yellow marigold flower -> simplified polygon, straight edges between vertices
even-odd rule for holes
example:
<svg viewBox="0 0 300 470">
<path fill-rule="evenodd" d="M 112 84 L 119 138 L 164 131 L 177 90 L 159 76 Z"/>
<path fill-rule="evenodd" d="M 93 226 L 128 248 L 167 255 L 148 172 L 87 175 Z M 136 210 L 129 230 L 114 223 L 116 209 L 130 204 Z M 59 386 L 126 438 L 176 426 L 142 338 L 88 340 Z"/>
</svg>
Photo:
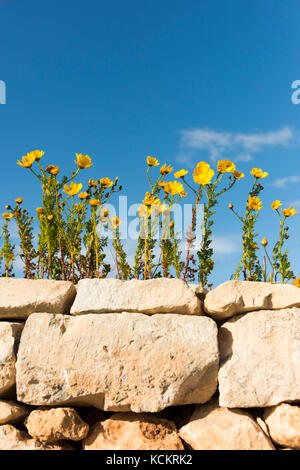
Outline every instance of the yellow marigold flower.
<svg viewBox="0 0 300 470">
<path fill-rule="evenodd" d="M 93 199 L 89 200 L 90 205 L 93 207 L 99 206 L 100 204 L 100 200 L 98 199 Z"/>
<path fill-rule="evenodd" d="M 209 164 L 205 162 L 201 161 L 202 162 L 198 162 L 193 174 L 194 181 L 198 184 L 205 185 L 210 183 L 214 174 L 214 170 L 211 169 Z"/>
<path fill-rule="evenodd" d="M 48 165 L 46 168 L 46 170 L 49 174 L 54 175 L 58 175 L 60 170 L 58 166 L 54 165 Z"/>
<path fill-rule="evenodd" d="M 83 184 L 79 183 L 78 184 L 72 181 L 70 184 L 70 188 L 68 185 L 64 185 L 64 187 L 63 192 L 64 192 L 70 196 L 73 196 L 77 194 L 82 189 L 82 185 Z"/>
<path fill-rule="evenodd" d="M 282 204 L 279 200 L 276 200 L 272 202 L 271 207 L 273 210 L 277 210 Z"/>
<path fill-rule="evenodd" d="M 244 178 L 244 176 L 245 176 L 243 172 L 242 172 L 235 170 L 233 173 L 234 178 L 239 179 Z"/>
<path fill-rule="evenodd" d="M 103 217 L 108 217 L 109 214 L 109 210 L 106 208 L 104 208 L 103 207 L 102 212 Z"/>
<path fill-rule="evenodd" d="M 297 214 L 297 210 L 291 206 L 287 209 L 282 209 L 282 212 L 285 217 L 289 217 L 294 215 Z"/>
<path fill-rule="evenodd" d="M 295 278 L 293 282 L 293 283 L 296 287 L 300 288 L 300 276 L 299 278 Z"/>
<path fill-rule="evenodd" d="M 47 219 L 51 221 L 52 220 L 54 216 L 53 215 L 49 215 L 48 214 Z"/>
<path fill-rule="evenodd" d="M 86 191 L 84 192 L 79 193 L 78 197 L 81 199 L 86 199 L 88 197 L 88 193 Z"/>
<path fill-rule="evenodd" d="M 121 223 L 120 219 L 116 216 L 114 216 L 111 218 L 111 222 L 113 226 L 114 228 L 115 226 L 115 228 L 119 226 Z"/>
<path fill-rule="evenodd" d="M 6 220 L 10 220 L 13 216 L 13 214 L 6 212 L 5 211 L 2 215 L 2 217 Z"/>
<path fill-rule="evenodd" d="M 174 172 L 174 177 L 177 178 L 182 178 L 188 174 L 188 171 L 184 169 L 182 169 L 180 170 L 175 173 Z"/>
<path fill-rule="evenodd" d="M 23 202 L 23 198 L 18 198 L 16 200 L 15 198 L 15 202 L 18 204 L 21 204 Z"/>
<path fill-rule="evenodd" d="M 147 192 L 143 201 L 143 203 L 145 206 L 149 206 L 157 204 L 160 202 L 158 197 L 156 196 L 152 196 L 151 193 Z"/>
<path fill-rule="evenodd" d="M 262 246 L 267 246 L 268 242 L 266 238 L 264 237 L 261 242 Z"/>
<path fill-rule="evenodd" d="M 163 175 L 165 175 L 173 171 L 173 167 L 170 166 L 172 165 L 168 165 L 168 167 L 165 163 L 160 169 L 160 173 Z"/>
<path fill-rule="evenodd" d="M 219 173 L 228 173 L 226 172 L 233 173 L 235 170 L 235 164 L 229 160 L 220 160 L 217 165 L 217 169 Z"/>
<path fill-rule="evenodd" d="M 169 194 L 172 195 L 180 194 L 184 192 L 185 191 L 183 186 L 182 183 L 178 182 L 176 180 L 172 182 L 167 182 L 167 183 L 164 187 L 164 191 Z"/>
<path fill-rule="evenodd" d="M 160 165 L 159 164 L 158 160 L 156 158 L 149 156 L 147 158 L 147 163 L 149 167 L 156 166 Z"/>
<path fill-rule="evenodd" d="M 94 181 L 93 179 L 89 179 L 88 182 L 89 186 L 93 186 L 96 187 L 99 183 L 99 181 Z"/>
<path fill-rule="evenodd" d="M 267 172 L 263 172 L 262 169 L 255 168 L 251 168 L 253 169 L 250 172 L 250 174 L 254 176 L 256 178 L 260 179 L 264 178 L 268 176 L 268 173 Z"/>
<path fill-rule="evenodd" d="M 93 165 L 91 159 L 88 155 L 78 154 L 76 152 L 77 162 L 75 159 L 75 162 L 80 169 L 89 168 Z"/>
<path fill-rule="evenodd" d="M 17 164 L 20 166 L 27 168 L 31 168 L 31 167 L 35 160 L 35 156 L 32 153 L 28 154 L 26 155 L 28 156 L 22 156 L 22 162 L 19 160 L 17 160 Z"/>
<path fill-rule="evenodd" d="M 36 210 L 37 214 L 41 215 L 44 214 L 44 209 L 41 207 L 40 207 L 36 208 Z"/>
<path fill-rule="evenodd" d="M 113 184 L 113 183 L 110 179 L 105 177 L 105 178 L 100 179 L 100 185 L 104 188 L 108 188 L 112 186 Z"/>
<path fill-rule="evenodd" d="M 249 196 L 249 198 L 247 204 L 248 208 L 255 210 L 260 210 L 262 207 L 262 202 L 259 197 L 255 196 Z"/>
<path fill-rule="evenodd" d="M 27 155 L 33 155 L 35 159 L 36 161 L 37 159 L 37 161 L 41 159 L 44 154 L 44 151 L 36 150 L 31 152 Z"/>
</svg>

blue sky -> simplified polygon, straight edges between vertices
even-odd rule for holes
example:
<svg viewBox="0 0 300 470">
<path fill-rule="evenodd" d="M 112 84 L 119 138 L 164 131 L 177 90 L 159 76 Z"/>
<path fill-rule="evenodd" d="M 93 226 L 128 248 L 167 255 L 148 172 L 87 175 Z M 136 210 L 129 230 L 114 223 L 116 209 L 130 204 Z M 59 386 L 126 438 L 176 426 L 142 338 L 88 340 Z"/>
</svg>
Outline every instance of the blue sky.
<svg viewBox="0 0 300 470">
<path fill-rule="evenodd" d="M 214 168 L 217 158 L 232 158 L 247 177 L 219 204 L 215 226 L 216 267 L 212 280 L 217 283 L 227 280 L 237 265 L 240 247 L 240 225 L 227 208 L 229 200 L 243 211 L 248 189 L 252 181 L 249 172 L 253 166 L 262 168 L 271 174 L 264 182 L 263 208 L 258 230 L 273 243 L 278 233 L 278 221 L 269 206 L 273 199 L 280 199 L 287 205 L 296 204 L 300 210 L 300 167 L 299 163 L 300 141 L 299 123 L 300 106 L 291 103 L 292 81 L 300 79 L 299 56 L 300 31 L 299 26 L 300 5 L 297 0 L 286 2 L 279 0 L 215 0 L 210 2 L 197 0 L 92 1 L 66 0 L 0 0 L 1 43 L 0 77 L 7 85 L 7 105 L 0 105 L 0 131 L 1 173 L 0 198 L 2 206 L 22 195 L 25 205 L 34 209 L 39 203 L 39 187 L 28 172 L 16 166 L 16 159 L 36 148 L 45 150 L 45 163 L 54 163 L 71 172 L 76 151 L 89 154 L 94 161 L 93 172 L 86 171 L 82 179 L 118 176 L 130 203 L 138 202 L 143 198 L 145 190 L 145 159 L 148 154 L 179 168 L 192 169 L 199 160 L 208 160 Z M 300 271 L 299 214 L 290 220 L 291 237 L 287 245 L 290 249 L 295 275 Z"/>
</svg>

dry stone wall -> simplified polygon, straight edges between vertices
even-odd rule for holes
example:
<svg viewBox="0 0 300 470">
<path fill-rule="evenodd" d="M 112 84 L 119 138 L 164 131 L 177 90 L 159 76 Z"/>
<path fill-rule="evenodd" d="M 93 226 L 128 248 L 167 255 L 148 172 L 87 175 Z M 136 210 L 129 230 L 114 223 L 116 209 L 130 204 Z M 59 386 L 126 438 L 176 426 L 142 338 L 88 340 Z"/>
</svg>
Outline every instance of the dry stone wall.
<svg viewBox="0 0 300 470">
<path fill-rule="evenodd" d="M 300 449 L 300 289 L 294 286 L 236 281 L 228 281 L 210 292 L 175 279 L 160 279 L 145 281 L 122 281 L 111 279 L 81 280 L 77 287 L 63 281 L 9 279 L 1 278 L 0 283 L 0 450 L 105 450 L 178 450 L 182 449 L 209 450 L 227 449 L 248 450 Z"/>
</svg>

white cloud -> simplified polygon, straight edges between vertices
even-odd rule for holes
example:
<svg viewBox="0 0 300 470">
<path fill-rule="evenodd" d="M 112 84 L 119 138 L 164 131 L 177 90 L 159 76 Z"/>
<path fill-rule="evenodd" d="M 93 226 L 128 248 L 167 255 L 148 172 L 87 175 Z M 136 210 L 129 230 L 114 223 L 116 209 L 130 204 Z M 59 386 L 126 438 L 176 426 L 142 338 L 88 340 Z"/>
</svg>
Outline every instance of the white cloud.
<svg viewBox="0 0 300 470">
<path fill-rule="evenodd" d="M 259 152 L 264 148 L 274 146 L 285 146 L 289 144 L 294 137 L 294 133 L 292 129 L 288 127 L 284 127 L 278 130 L 270 132 L 244 133 L 219 132 L 209 128 L 197 128 L 189 130 L 184 130 L 181 132 L 180 147 L 180 153 L 178 157 L 178 161 L 186 163 L 191 163 L 195 152 L 198 150 L 208 152 L 212 161 L 222 158 L 229 158 L 236 161 L 242 161 L 247 162 L 253 160 L 253 155 Z"/>
<path fill-rule="evenodd" d="M 277 179 L 271 184 L 276 187 L 281 189 L 285 189 L 288 188 L 288 185 L 291 184 L 300 182 L 300 177 L 295 175 L 287 177 L 285 177 Z"/>
</svg>

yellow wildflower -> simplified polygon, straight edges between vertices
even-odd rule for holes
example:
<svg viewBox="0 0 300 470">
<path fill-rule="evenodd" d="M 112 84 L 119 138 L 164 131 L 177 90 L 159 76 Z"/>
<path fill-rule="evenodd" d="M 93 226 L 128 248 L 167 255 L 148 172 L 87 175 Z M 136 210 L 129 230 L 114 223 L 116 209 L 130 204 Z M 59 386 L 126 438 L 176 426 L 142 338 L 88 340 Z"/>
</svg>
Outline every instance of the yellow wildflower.
<svg viewBox="0 0 300 470">
<path fill-rule="evenodd" d="M 73 196 L 77 194 L 82 189 L 82 185 L 83 184 L 79 183 L 78 184 L 72 181 L 70 184 L 70 188 L 66 183 L 64 186 L 63 192 L 64 192 L 70 196 Z"/>
<path fill-rule="evenodd" d="M 287 209 L 282 209 L 282 212 L 285 217 L 289 217 L 294 215 L 297 214 L 297 210 L 291 206 Z"/>
<path fill-rule="evenodd" d="M 203 185 L 209 184 L 214 174 L 214 170 L 211 169 L 209 164 L 208 163 L 201 161 L 203 162 L 198 162 L 198 163 L 194 171 L 193 176 L 195 183 Z"/>
<path fill-rule="evenodd" d="M 165 175 L 173 171 L 173 167 L 170 166 L 172 165 L 168 165 L 168 167 L 165 163 L 160 169 L 160 173 L 163 175 Z"/>
<path fill-rule="evenodd" d="M 23 198 L 18 198 L 16 200 L 15 198 L 15 202 L 18 204 L 21 204 L 23 202 Z"/>
<path fill-rule="evenodd" d="M 279 200 L 276 200 L 272 202 L 271 207 L 273 210 L 277 210 L 282 204 Z"/>
<path fill-rule="evenodd" d="M 40 207 L 36 208 L 36 210 L 37 214 L 42 215 L 44 214 L 44 209 L 41 207 Z"/>
<path fill-rule="evenodd" d="M 114 228 L 115 226 L 115 228 L 119 226 L 121 223 L 120 219 L 116 216 L 114 216 L 111 218 L 111 222 L 113 226 Z"/>
<path fill-rule="evenodd" d="M 104 188 L 108 188 L 112 186 L 113 184 L 113 183 L 110 179 L 105 177 L 105 178 L 100 179 L 100 185 Z"/>
<path fill-rule="evenodd" d="M 268 173 L 267 172 L 263 172 L 262 169 L 255 168 L 251 168 L 253 169 L 250 172 L 250 174 L 254 176 L 256 178 L 260 179 L 264 178 L 268 176 Z"/>
<path fill-rule="evenodd" d="M 262 207 L 262 202 L 259 197 L 255 196 L 249 196 L 249 198 L 247 204 L 248 208 L 255 210 L 260 210 Z"/>
<path fill-rule="evenodd" d="M 103 217 L 108 217 L 109 213 L 109 212 L 108 208 L 104 208 L 103 207 L 102 212 Z"/>
<path fill-rule="evenodd" d="M 60 170 L 58 166 L 54 165 L 48 165 L 46 168 L 46 170 L 49 174 L 54 175 L 58 175 Z"/>
<path fill-rule="evenodd" d="M 26 155 L 28 156 L 22 156 L 22 162 L 18 160 L 17 159 L 17 164 L 20 166 L 27 168 L 31 168 L 31 167 L 35 160 L 35 156 L 32 153 L 28 154 Z"/>
<path fill-rule="evenodd" d="M 13 214 L 6 212 L 5 211 L 2 215 L 2 217 L 6 220 L 10 220 L 13 216 Z"/>
<path fill-rule="evenodd" d="M 239 179 L 244 178 L 245 174 L 244 176 L 244 173 L 236 170 L 232 173 L 234 177 L 234 178 Z"/>
<path fill-rule="evenodd" d="M 77 162 L 75 159 L 75 162 L 80 169 L 89 168 L 93 165 L 91 161 L 91 159 L 88 155 L 78 154 L 76 152 Z"/>
<path fill-rule="evenodd" d="M 52 220 L 54 216 L 53 215 L 49 215 L 48 214 L 47 219 L 51 221 Z"/>
<path fill-rule="evenodd" d="M 138 210 L 138 215 L 143 218 L 147 217 L 149 218 L 151 216 L 152 210 L 151 206 L 146 206 L 142 204 L 141 204 Z"/>
<path fill-rule="evenodd" d="M 100 200 L 98 199 L 91 199 L 89 202 L 89 204 L 93 207 L 99 206 L 100 204 Z"/>
<path fill-rule="evenodd" d="M 161 181 L 157 184 L 161 187 L 164 187 L 167 183 L 168 182 L 162 181 Z"/>
<path fill-rule="evenodd" d="M 233 209 L 233 205 L 234 204 L 230 203 L 229 202 L 228 207 L 231 211 Z"/>
<path fill-rule="evenodd" d="M 182 178 L 188 174 L 188 171 L 184 169 L 182 169 L 180 170 L 175 173 L 174 172 L 174 177 L 177 178 Z"/>
<path fill-rule="evenodd" d="M 263 238 L 261 242 L 262 246 L 267 246 L 268 242 L 266 238 Z"/>
<path fill-rule="evenodd" d="M 184 192 L 184 188 L 182 184 L 183 183 L 177 182 L 176 180 L 172 182 L 167 182 L 167 183 L 164 187 L 164 191 L 169 194 L 172 195 L 174 195 L 179 194 Z"/>
<path fill-rule="evenodd" d="M 170 221 L 170 228 L 173 228 L 174 226 L 174 221 Z"/>
<path fill-rule="evenodd" d="M 35 160 L 39 161 L 42 157 L 44 155 L 44 151 L 36 150 L 31 152 L 27 155 L 30 155 L 34 156 Z"/>
<path fill-rule="evenodd" d="M 93 179 L 89 179 L 88 182 L 89 186 L 91 186 L 96 187 L 99 183 L 99 181 L 94 181 Z"/>
<path fill-rule="evenodd" d="M 299 278 L 295 278 L 293 282 L 293 283 L 296 287 L 300 288 L 300 276 Z"/>
<path fill-rule="evenodd" d="M 149 156 L 148 156 L 146 160 L 147 160 L 147 163 L 149 167 L 156 166 L 160 165 L 159 164 L 158 160 L 156 158 Z"/>
<path fill-rule="evenodd" d="M 79 193 L 78 197 L 81 199 L 86 199 L 88 197 L 88 193 L 86 191 L 84 192 Z"/>
<path fill-rule="evenodd" d="M 149 206 L 157 204 L 160 202 L 158 197 L 156 196 L 151 195 L 151 193 L 147 192 L 143 201 L 143 203 L 145 206 Z"/>
<path fill-rule="evenodd" d="M 229 160 L 220 160 L 217 165 L 217 169 L 219 173 L 233 173 L 235 170 L 235 164 Z"/>
</svg>

